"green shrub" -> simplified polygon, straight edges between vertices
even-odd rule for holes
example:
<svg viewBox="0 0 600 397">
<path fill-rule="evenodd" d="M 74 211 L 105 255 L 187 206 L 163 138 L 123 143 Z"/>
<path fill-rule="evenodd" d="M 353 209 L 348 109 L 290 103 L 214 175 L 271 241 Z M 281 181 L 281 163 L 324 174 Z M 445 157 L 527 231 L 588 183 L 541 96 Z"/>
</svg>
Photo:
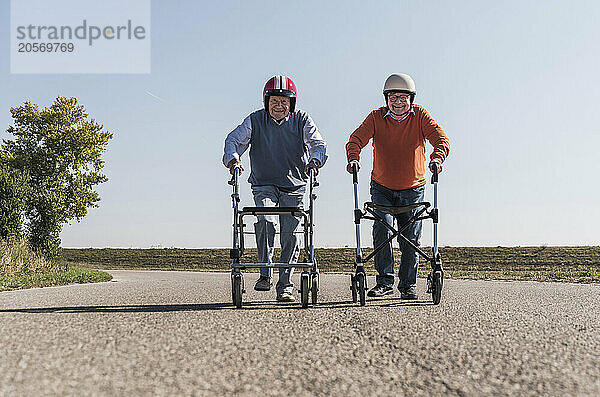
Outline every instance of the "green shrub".
<svg viewBox="0 0 600 397">
<path fill-rule="evenodd" d="M 55 271 L 59 270 L 59 265 L 55 262 L 45 259 L 44 256 L 33 251 L 25 239 L 21 238 L 10 237 L 5 239 L 0 239 L 0 274 L 5 275 L 25 274 L 43 272 Z"/>
<path fill-rule="evenodd" d="M 10 169 L 7 165 L 2 163 L 2 159 L 0 159 L 0 238 L 6 238 L 9 236 L 20 237 L 22 232 L 23 216 L 25 208 L 25 201 L 28 191 L 27 178 L 25 174 L 15 169 Z"/>
<path fill-rule="evenodd" d="M 22 212 L 26 220 L 26 229 L 31 247 L 43 253 L 46 258 L 51 259 L 56 258 L 60 251 L 60 240 L 59 235 L 63 225 L 74 219 L 78 221 L 85 217 L 89 207 L 97 207 L 100 200 L 99 194 L 94 190 L 95 186 L 108 180 L 102 172 L 104 164 L 102 157 L 113 134 L 104 130 L 103 126 L 89 116 L 84 107 L 74 98 L 58 97 L 51 106 L 40 109 L 37 105 L 27 101 L 20 107 L 11 108 L 13 123 L 7 130 L 15 139 L 4 139 L 0 152 L 0 163 L 12 170 L 29 177 L 29 188 L 22 207 L 16 204 L 20 196 L 15 193 L 6 210 L 9 215 L 7 229 L 15 229 Z M 7 179 L 7 191 L 14 191 L 13 177 Z"/>
</svg>

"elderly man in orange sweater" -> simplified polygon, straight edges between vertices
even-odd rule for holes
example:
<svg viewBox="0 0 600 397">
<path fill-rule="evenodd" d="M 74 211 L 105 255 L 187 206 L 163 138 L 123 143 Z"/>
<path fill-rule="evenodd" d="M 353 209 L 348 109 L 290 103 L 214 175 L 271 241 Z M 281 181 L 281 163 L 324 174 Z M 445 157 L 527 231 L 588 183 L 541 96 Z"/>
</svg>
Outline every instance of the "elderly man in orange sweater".
<svg viewBox="0 0 600 397">
<path fill-rule="evenodd" d="M 383 93 L 387 105 L 372 111 L 358 128 L 352 133 L 346 146 L 348 164 L 347 171 L 352 174 L 352 167 L 359 169 L 359 156 L 362 149 L 373 139 L 373 166 L 370 191 L 373 203 L 388 206 L 403 206 L 423 201 L 426 181 L 425 174 L 425 144 L 427 140 L 434 148 L 430 156 L 429 169 L 441 172 L 442 164 L 448 155 L 450 146 L 448 137 L 426 110 L 421 106 L 413 103 L 416 93 L 414 81 L 407 74 L 393 74 L 385 81 Z M 418 253 L 400 238 L 401 261 L 398 274 L 399 280 L 398 288 L 402 299 L 418 299 L 416 288 L 418 261 Z M 377 284 L 366 294 L 371 297 L 377 297 L 393 294 L 394 274 L 393 246 L 389 243 L 374 256 Z M 389 238 L 391 233 L 381 222 L 373 222 L 373 240 L 375 248 Z M 417 246 L 420 246 L 421 221 L 417 221 L 401 233 Z M 404 224 L 413 215 L 414 211 L 395 216 L 399 225 Z M 393 225 L 393 215 L 377 212 L 388 224 Z"/>
</svg>

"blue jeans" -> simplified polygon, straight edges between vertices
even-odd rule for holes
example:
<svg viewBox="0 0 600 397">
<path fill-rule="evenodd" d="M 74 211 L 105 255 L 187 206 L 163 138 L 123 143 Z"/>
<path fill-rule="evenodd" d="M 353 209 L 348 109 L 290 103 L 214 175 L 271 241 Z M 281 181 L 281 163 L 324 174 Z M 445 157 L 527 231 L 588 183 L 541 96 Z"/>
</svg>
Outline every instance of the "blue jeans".
<svg viewBox="0 0 600 397">
<path fill-rule="evenodd" d="M 258 221 L 254 224 L 259 263 L 272 263 L 275 231 L 278 217 L 280 224 L 281 263 L 294 263 L 298 261 L 300 250 L 299 235 L 294 233 L 300 222 L 300 218 L 289 215 L 257 215 Z M 253 186 L 252 191 L 256 207 L 303 207 L 304 188 L 291 192 L 285 192 L 274 186 Z M 294 268 L 279 268 L 279 279 L 276 285 L 276 290 L 278 294 L 285 292 L 293 293 L 293 284 L 291 280 Z M 272 277 L 273 268 L 260 268 L 260 275 L 266 277 Z"/>
<path fill-rule="evenodd" d="M 424 201 L 425 185 L 419 187 L 403 190 L 391 190 L 371 180 L 371 197 L 374 204 L 390 206 L 404 206 Z M 416 287 L 419 253 L 398 236 L 401 254 L 401 261 L 398 273 L 399 283 L 397 287 L 401 290 L 414 290 Z M 375 268 L 377 272 L 376 283 L 386 286 L 394 286 L 394 261 L 391 241 L 381 249 L 374 257 Z M 422 229 L 422 221 L 416 221 L 401 233 L 419 248 Z M 379 222 L 374 222 L 373 229 L 373 241 L 374 247 L 378 246 L 391 236 L 392 232 Z M 414 210 L 395 216 L 398 226 L 405 224 L 415 213 L 419 209 Z M 393 226 L 394 216 L 375 211 L 380 216 L 385 219 L 388 224 Z"/>
</svg>

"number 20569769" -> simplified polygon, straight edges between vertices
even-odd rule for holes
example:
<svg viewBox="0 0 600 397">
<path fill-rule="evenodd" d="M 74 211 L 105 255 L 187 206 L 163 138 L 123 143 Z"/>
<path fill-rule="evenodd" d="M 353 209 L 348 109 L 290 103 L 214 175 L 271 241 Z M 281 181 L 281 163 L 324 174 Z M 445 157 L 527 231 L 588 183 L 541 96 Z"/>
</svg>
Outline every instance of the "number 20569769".
<svg viewBox="0 0 600 397">
<path fill-rule="evenodd" d="M 75 48 L 73 43 L 18 43 L 18 53 L 27 53 L 34 52 L 32 53 L 41 52 L 73 52 Z"/>
</svg>

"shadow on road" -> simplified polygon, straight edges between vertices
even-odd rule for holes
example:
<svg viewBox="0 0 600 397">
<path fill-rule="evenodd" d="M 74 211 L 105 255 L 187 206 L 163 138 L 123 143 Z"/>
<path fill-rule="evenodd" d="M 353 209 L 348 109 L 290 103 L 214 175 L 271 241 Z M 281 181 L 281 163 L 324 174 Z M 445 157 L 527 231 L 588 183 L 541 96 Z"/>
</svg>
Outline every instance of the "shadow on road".
<svg viewBox="0 0 600 397">
<path fill-rule="evenodd" d="M 192 311 L 232 309 L 231 303 L 212 303 L 210 304 L 183 304 L 161 305 L 133 305 L 111 306 L 82 306 L 60 307 L 34 308 L 10 309 L 0 310 L 0 313 L 9 312 L 32 313 L 84 313 L 88 312 L 125 313 L 156 312 L 169 312 Z"/>
<path fill-rule="evenodd" d="M 204 311 L 225 310 L 236 310 L 230 302 L 224 303 L 193 304 L 143 305 L 99 306 L 80 306 L 58 307 L 31 308 L 11 309 L 0 309 L 0 313 L 37 313 L 41 314 L 52 313 L 132 313 L 155 312 L 159 313 L 167 312 Z M 262 300 L 260 301 L 249 301 L 243 303 L 242 310 L 291 309 L 302 309 L 299 303 L 280 303 L 273 301 Z M 380 299 L 367 301 L 367 307 L 391 307 L 414 306 L 433 306 L 432 302 L 428 301 L 403 301 L 398 298 L 393 299 Z M 344 308 L 355 307 L 360 308 L 357 303 L 350 301 L 340 301 L 336 302 L 323 302 L 319 303 L 315 306 L 309 306 L 310 309 L 321 309 Z"/>
</svg>

